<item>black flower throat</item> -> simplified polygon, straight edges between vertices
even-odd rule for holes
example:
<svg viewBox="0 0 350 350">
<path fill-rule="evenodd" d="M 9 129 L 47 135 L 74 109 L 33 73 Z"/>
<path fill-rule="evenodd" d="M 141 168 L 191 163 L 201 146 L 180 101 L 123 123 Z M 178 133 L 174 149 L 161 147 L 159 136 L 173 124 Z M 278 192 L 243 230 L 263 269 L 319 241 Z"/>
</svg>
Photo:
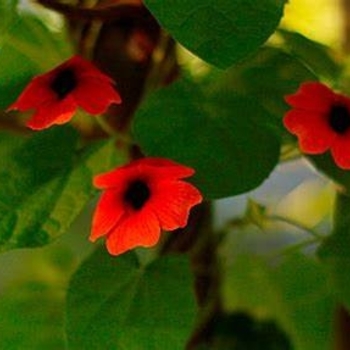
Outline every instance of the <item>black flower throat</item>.
<svg viewBox="0 0 350 350">
<path fill-rule="evenodd" d="M 127 189 L 124 194 L 124 201 L 129 205 L 135 210 L 138 210 L 143 209 L 142 208 L 149 198 L 151 193 L 149 188 L 147 184 L 142 180 L 133 180 L 128 186 Z"/>
<path fill-rule="evenodd" d="M 345 106 L 340 104 L 336 104 L 331 107 L 329 114 L 329 124 L 333 131 L 340 135 L 346 133 L 350 127 L 350 114 L 348 108 Z"/>
<path fill-rule="evenodd" d="M 75 73 L 72 69 L 68 68 L 59 72 L 53 80 L 50 86 L 50 87 L 55 93 L 60 100 L 64 99 L 65 97 L 75 89 L 77 85 L 77 81 Z"/>
</svg>

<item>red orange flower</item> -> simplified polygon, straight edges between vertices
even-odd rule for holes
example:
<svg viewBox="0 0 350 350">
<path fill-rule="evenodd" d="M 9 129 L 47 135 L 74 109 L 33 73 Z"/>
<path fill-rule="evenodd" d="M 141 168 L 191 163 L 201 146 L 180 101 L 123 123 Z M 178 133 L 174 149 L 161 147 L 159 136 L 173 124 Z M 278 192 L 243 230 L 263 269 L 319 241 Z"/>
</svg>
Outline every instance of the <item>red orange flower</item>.
<svg viewBox="0 0 350 350">
<path fill-rule="evenodd" d="M 193 169 L 166 159 L 156 158 L 144 158 L 130 163 L 107 173 L 101 174 L 94 178 L 94 185 L 98 188 L 105 190 L 98 203 L 93 218 L 90 240 L 94 241 L 102 236 L 106 236 L 106 245 L 110 254 L 117 255 L 138 246 L 150 247 L 156 244 L 160 237 L 161 229 L 172 230 L 186 226 L 190 209 L 203 200 L 199 191 L 192 185 L 181 180 L 194 174 Z"/>
<path fill-rule="evenodd" d="M 346 169 L 350 169 L 350 99 L 344 95 L 334 92 L 326 86 L 317 82 L 308 82 L 301 85 L 298 91 L 294 94 L 286 96 L 286 100 L 289 105 L 293 107 L 284 117 L 284 124 L 287 129 L 298 137 L 300 149 L 305 153 L 310 154 L 320 154 L 330 150 L 336 164 L 341 168 Z"/>
<path fill-rule="evenodd" d="M 72 117 L 78 107 L 80 107 L 89 113 L 94 115 L 104 113 L 111 103 L 120 103 L 121 99 L 119 94 L 113 87 L 113 80 L 109 77 L 98 70 L 93 64 L 78 56 L 74 56 L 52 70 L 46 73 L 33 78 L 18 98 L 7 110 L 15 110 L 24 111 L 32 109 L 37 110 L 29 120 L 26 125 L 33 129 L 43 129 L 55 124 L 62 124 L 68 122 Z"/>
</svg>

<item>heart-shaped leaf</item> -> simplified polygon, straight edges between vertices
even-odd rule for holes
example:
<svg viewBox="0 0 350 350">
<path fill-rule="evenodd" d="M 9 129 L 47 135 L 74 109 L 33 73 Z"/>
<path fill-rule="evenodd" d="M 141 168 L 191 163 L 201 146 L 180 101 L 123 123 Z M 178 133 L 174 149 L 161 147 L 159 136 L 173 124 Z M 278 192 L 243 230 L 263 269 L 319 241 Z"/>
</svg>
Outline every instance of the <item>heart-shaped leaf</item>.
<svg viewBox="0 0 350 350">
<path fill-rule="evenodd" d="M 203 1 L 189 0 L 166 1 L 152 0 L 144 0 L 145 4 L 160 23 L 166 29 L 185 47 L 204 60 L 221 68 L 226 68 L 240 60 L 253 52 L 266 41 L 276 28 L 283 14 L 283 10 L 286 0 L 261 0 L 257 1 L 235 0 L 207 0 Z"/>
<path fill-rule="evenodd" d="M 166 157 L 190 166 L 196 170 L 196 174 L 193 180 L 207 198 L 217 198 L 230 196 L 245 192 L 258 186 L 270 173 L 278 161 L 279 151 L 279 139 L 270 124 L 273 119 L 256 101 L 234 95 L 225 85 L 217 84 L 205 87 L 205 93 L 199 86 L 185 79 L 152 95 L 144 106 L 138 111 L 134 126 L 135 135 L 143 151 L 149 155 Z"/>
<path fill-rule="evenodd" d="M 109 256 L 104 247 L 95 252 L 78 270 L 71 281 L 68 294 L 67 309 L 67 324 L 66 328 L 69 347 L 73 349 L 120 349 L 137 350 L 141 349 L 156 350 L 182 350 L 191 331 L 196 313 L 194 297 L 192 289 L 192 278 L 187 258 L 183 256 L 169 256 L 158 259 L 147 266 L 140 266 L 133 252 L 117 257 Z M 91 289 L 91 281 L 95 285 Z"/>
</svg>

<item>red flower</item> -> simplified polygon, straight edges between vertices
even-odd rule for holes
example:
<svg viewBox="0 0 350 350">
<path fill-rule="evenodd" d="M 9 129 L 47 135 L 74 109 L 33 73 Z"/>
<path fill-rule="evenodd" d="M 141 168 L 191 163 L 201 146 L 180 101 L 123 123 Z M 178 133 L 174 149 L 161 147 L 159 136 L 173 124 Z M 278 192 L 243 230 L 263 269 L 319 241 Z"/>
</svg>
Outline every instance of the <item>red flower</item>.
<svg viewBox="0 0 350 350">
<path fill-rule="evenodd" d="M 98 70 L 93 64 L 78 56 L 74 56 L 51 71 L 33 78 L 18 98 L 7 110 L 14 110 L 25 111 L 31 109 L 37 110 L 26 125 L 33 129 L 43 129 L 55 124 L 62 124 L 69 121 L 78 107 L 93 115 L 105 112 L 111 103 L 120 103 L 121 99 L 118 93 L 113 87 L 113 80 L 109 77 Z"/>
<path fill-rule="evenodd" d="M 336 164 L 341 168 L 346 169 L 350 169 L 350 99 L 342 94 L 336 93 L 323 84 L 316 82 L 308 82 L 301 85 L 298 91 L 292 95 L 286 96 L 286 100 L 293 109 L 286 113 L 284 120 L 284 124 L 287 129 L 298 137 L 300 149 L 305 153 L 310 154 L 320 154 L 330 150 Z"/>
<path fill-rule="evenodd" d="M 90 240 L 94 241 L 100 237 L 106 235 L 106 245 L 110 254 L 117 255 L 138 246 L 150 247 L 156 244 L 160 237 L 161 229 L 172 230 L 186 226 L 190 209 L 203 200 L 199 191 L 192 185 L 181 180 L 194 174 L 194 170 L 166 159 L 154 158 L 144 158 L 130 163 L 107 173 L 99 175 L 94 178 L 94 185 L 98 188 L 105 190 L 98 203 L 93 219 Z"/>
</svg>

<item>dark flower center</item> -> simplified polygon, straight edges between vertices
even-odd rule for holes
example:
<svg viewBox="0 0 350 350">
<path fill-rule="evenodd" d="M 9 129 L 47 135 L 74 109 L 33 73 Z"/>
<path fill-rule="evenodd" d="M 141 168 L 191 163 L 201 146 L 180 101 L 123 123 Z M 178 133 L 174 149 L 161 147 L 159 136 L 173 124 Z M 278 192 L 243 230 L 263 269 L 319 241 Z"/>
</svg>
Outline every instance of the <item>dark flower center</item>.
<svg viewBox="0 0 350 350">
<path fill-rule="evenodd" d="M 73 70 L 69 68 L 68 68 L 59 72 L 52 82 L 50 86 L 53 91 L 54 91 L 60 100 L 64 99 L 70 92 L 74 90 L 77 84 L 77 80 L 75 74 Z"/>
<path fill-rule="evenodd" d="M 147 184 L 142 180 L 134 180 L 134 181 L 130 183 L 124 195 L 124 201 L 130 205 L 134 210 L 140 210 L 144 205 L 149 198 L 150 196 L 150 190 Z"/>
<path fill-rule="evenodd" d="M 350 125 L 350 115 L 348 110 L 346 106 L 342 105 L 333 105 L 331 108 L 329 115 L 329 124 L 332 129 L 337 133 L 339 134 L 343 134 L 349 129 Z"/>
</svg>

